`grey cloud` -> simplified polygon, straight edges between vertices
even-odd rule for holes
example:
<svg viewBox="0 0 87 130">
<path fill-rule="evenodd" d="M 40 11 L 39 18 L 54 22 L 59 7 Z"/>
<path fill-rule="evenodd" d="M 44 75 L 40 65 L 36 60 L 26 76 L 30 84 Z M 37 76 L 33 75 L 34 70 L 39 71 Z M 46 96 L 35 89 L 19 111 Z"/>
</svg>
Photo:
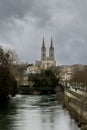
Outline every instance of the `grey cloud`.
<svg viewBox="0 0 87 130">
<path fill-rule="evenodd" d="M 27 14 L 27 16 L 31 16 L 35 18 L 36 18 L 37 24 L 39 23 L 42 24 L 40 23 L 44 24 L 44 21 L 46 24 L 46 21 L 50 18 L 50 14 L 48 12 L 48 6 L 43 2 L 39 0 L 0 0 L 0 20 L 2 23 L 4 19 L 5 20 L 9 22 L 9 20 L 10 22 L 12 18 L 21 19 L 23 19 Z"/>
<path fill-rule="evenodd" d="M 85 64 L 87 63 L 86 58 L 87 54 L 86 50 L 87 46 L 87 10 L 86 5 L 87 7 L 87 1 L 85 0 L 53 0 L 48 0 L 44 1 L 38 0 L 0 0 L 0 42 L 5 42 L 5 46 L 6 46 L 6 42 L 14 48 L 22 56 L 25 61 L 29 61 L 30 60 L 32 62 L 40 57 L 40 50 L 42 42 L 42 37 L 45 36 L 47 44 L 48 44 L 50 40 L 49 37 L 53 36 L 55 47 L 57 63 L 60 64 L 66 64 L 81 63 Z M 17 47 L 20 46 L 20 48 Z"/>
<path fill-rule="evenodd" d="M 28 11 L 31 10 L 33 2 L 35 1 L 33 0 L 28 0 L 30 1 L 26 0 L 0 0 L 0 21 L 3 20 L 4 20 L 8 19 L 9 21 L 9 18 L 13 17 L 22 18 L 23 18 Z"/>
</svg>

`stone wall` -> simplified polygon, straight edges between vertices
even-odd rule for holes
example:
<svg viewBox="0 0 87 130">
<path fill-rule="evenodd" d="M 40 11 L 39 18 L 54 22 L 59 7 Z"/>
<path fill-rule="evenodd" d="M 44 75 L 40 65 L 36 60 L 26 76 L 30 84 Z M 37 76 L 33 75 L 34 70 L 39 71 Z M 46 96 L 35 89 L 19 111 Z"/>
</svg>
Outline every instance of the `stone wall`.
<svg viewBox="0 0 87 130">
<path fill-rule="evenodd" d="M 64 98 L 65 96 L 64 102 L 65 100 L 65 106 L 69 111 L 72 117 L 75 119 L 82 130 L 87 130 L 87 103 L 86 98 L 87 100 L 87 94 L 80 91 L 75 90 L 75 91 L 72 89 L 65 89 Z"/>
</svg>

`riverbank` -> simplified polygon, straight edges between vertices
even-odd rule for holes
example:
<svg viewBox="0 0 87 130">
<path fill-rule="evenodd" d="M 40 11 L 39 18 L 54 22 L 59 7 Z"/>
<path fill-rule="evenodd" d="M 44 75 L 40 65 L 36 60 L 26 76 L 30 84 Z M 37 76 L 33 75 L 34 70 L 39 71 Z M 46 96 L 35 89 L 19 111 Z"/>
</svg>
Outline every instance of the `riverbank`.
<svg viewBox="0 0 87 130">
<path fill-rule="evenodd" d="M 87 93 L 80 92 L 79 90 L 77 91 L 78 90 L 69 89 L 65 89 L 65 90 L 64 94 L 60 92 L 61 93 L 57 95 L 60 97 L 57 97 L 61 99 L 63 104 L 66 109 L 67 107 L 67 109 L 69 112 L 72 118 L 75 119 L 75 120 L 80 128 L 82 129 L 80 130 L 87 130 L 87 104 L 86 103 Z"/>
<path fill-rule="evenodd" d="M 42 95 L 45 94 L 43 95 L 51 94 L 55 94 L 56 92 L 55 93 L 55 88 L 53 87 L 32 87 L 28 85 L 20 85 L 19 87 L 18 85 L 17 92 L 18 94 L 22 94 L 33 95 Z"/>
</svg>

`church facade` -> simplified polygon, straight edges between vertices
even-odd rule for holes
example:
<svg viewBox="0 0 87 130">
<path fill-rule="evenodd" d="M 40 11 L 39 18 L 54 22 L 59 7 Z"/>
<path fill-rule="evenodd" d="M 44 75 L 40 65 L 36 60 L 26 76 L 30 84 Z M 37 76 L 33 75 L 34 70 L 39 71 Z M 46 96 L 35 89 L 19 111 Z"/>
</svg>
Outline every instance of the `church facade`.
<svg viewBox="0 0 87 130">
<path fill-rule="evenodd" d="M 45 45 L 44 38 L 43 39 L 41 50 L 41 60 L 40 61 L 36 61 L 36 65 L 40 67 L 42 69 L 46 69 L 50 67 L 55 67 L 56 65 L 56 63 L 54 53 L 54 48 L 52 39 L 51 37 L 51 41 L 49 49 L 49 55 L 47 58 L 46 53 L 46 49 Z"/>
</svg>

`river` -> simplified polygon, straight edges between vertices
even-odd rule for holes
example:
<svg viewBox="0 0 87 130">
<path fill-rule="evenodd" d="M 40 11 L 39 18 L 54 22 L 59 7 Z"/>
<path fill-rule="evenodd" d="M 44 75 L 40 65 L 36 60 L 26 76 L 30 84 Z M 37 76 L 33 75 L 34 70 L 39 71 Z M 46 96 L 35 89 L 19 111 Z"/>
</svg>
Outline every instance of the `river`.
<svg viewBox="0 0 87 130">
<path fill-rule="evenodd" d="M 1 107 L 0 108 L 0 130 L 79 130 L 81 129 L 77 127 L 76 122 L 72 119 L 70 117 L 68 111 L 64 109 L 60 103 L 56 100 L 56 96 L 54 95 L 50 95 L 48 96 L 44 95 L 39 96 L 33 95 L 32 96 L 28 95 L 16 95 L 16 97 L 12 98 L 9 103 L 6 104 Z"/>
</svg>

